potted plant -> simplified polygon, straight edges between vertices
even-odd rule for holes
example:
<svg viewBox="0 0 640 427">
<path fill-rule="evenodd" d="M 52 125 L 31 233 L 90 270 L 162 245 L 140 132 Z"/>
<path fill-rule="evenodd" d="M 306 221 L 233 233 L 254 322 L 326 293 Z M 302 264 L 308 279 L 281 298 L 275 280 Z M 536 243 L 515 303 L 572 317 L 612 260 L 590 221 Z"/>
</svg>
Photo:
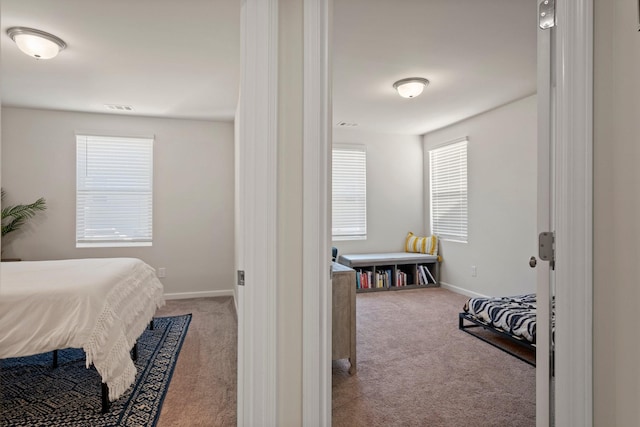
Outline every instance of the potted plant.
<svg viewBox="0 0 640 427">
<path fill-rule="evenodd" d="M 3 238 L 9 233 L 18 230 L 29 219 L 36 215 L 37 212 L 46 210 L 46 203 L 45 199 L 41 197 L 33 203 L 24 205 L 22 204 L 6 206 L 2 206 L 1 215 L 1 237 Z M 0 200 L 4 201 L 5 192 L 2 188 Z"/>
</svg>

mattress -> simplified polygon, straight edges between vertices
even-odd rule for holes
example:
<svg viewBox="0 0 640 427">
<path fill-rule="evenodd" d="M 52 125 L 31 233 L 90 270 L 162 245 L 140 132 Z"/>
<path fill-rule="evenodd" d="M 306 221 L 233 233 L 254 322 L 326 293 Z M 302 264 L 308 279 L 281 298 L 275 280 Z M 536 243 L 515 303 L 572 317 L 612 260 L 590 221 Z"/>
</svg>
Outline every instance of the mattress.
<svg viewBox="0 0 640 427">
<path fill-rule="evenodd" d="M 164 304 L 162 285 L 156 277 L 154 269 L 139 259 L 131 258 L 96 258 L 52 261 L 6 262 L 0 268 L 0 358 L 21 357 L 66 348 L 81 348 L 85 351 L 87 367 L 93 365 L 109 388 L 109 400 L 115 400 L 135 381 L 136 370 L 129 352 L 152 318 L 157 308 Z"/>
<path fill-rule="evenodd" d="M 465 304 L 464 311 L 468 313 L 485 324 L 509 334 L 516 338 L 522 339 L 534 344 L 536 343 L 536 294 L 523 295 L 507 297 L 477 298 L 471 298 Z"/>
</svg>

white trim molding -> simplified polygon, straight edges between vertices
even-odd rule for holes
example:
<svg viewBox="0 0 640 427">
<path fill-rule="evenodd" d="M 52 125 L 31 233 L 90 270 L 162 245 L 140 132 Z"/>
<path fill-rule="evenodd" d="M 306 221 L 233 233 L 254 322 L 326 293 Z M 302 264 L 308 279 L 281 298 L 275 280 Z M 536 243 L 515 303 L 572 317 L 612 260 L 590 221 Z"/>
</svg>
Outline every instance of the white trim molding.
<svg viewBox="0 0 640 427">
<path fill-rule="evenodd" d="M 555 419 L 555 425 L 589 427 L 593 426 L 593 351 L 592 347 L 593 259 L 593 87 L 593 0 L 567 0 L 557 2 L 557 48 L 556 52 L 557 82 L 557 138 L 555 154 L 556 174 L 556 288 Z"/>
<path fill-rule="evenodd" d="M 277 258 L 277 175 L 278 43 L 278 0 L 243 0 L 241 19 L 241 90 L 238 114 L 239 150 L 239 171 L 242 181 L 239 186 L 241 211 L 238 216 L 242 224 L 242 264 L 237 267 L 245 271 L 244 288 L 240 290 L 238 321 L 238 426 L 277 426 Z"/>
<path fill-rule="evenodd" d="M 490 296 L 472 291 L 441 281 L 440 283 L 440 287 L 451 291 L 458 294 L 467 296 L 473 298 L 486 298 Z"/>
<path fill-rule="evenodd" d="M 331 0 L 304 0 L 304 13 L 303 106 L 303 195 L 303 309 L 303 349 L 302 376 L 303 380 L 302 407 L 303 426 L 331 426 L 331 314 L 332 296 L 329 273 L 330 223 L 330 198 L 331 120 L 329 44 L 330 40 L 329 25 Z"/>
<path fill-rule="evenodd" d="M 199 291 L 193 292 L 171 293 L 165 293 L 164 295 L 166 300 L 170 300 L 187 299 L 196 298 L 219 297 L 223 297 L 232 296 L 235 300 L 234 290 L 218 290 L 216 291 Z"/>
</svg>

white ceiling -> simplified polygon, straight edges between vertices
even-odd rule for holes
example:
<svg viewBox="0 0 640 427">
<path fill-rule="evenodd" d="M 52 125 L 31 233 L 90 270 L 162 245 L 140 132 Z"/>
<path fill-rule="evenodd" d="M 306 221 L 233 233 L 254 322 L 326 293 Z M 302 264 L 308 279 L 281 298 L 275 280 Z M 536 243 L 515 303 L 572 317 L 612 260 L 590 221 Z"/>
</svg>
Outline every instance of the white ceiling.
<svg viewBox="0 0 640 427">
<path fill-rule="evenodd" d="M 104 104 L 132 105 L 136 115 L 202 119 L 232 119 L 237 102 L 240 66 L 240 0 L 0 0 L 1 26 L 1 90 L 2 105 L 109 113 Z M 359 124 L 356 129 L 405 134 L 422 134 L 534 93 L 536 77 L 536 0 L 334 0 L 333 72 L 334 76 L 334 123 L 342 121 Z M 10 26 L 28 26 L 53 33 L 67 42 L 68 46 L 56 59 L 37 61 L 21 53 L 5 33 Z M 432 82 L 420 98 L 401 99 L 392 88 L 393 81 L 414 76 L 427 78 Z"/>
<path fill-rule="evenodd" d="M 536 0 L 334 0 L 334 122 L 356 122 L 362 129 L 409 134 L 423 134 L 534 93 L 536 89 Z M 425 77 L 431 82 L 422 95 L 412 99 L 400 98 L 392 87 L 394 82 L 406 77 Z"/>
<path fill-rule="evenodd" d="M 107 113 L 104 104 L 132 105 L 137 115 L 203 119 L 233 119 L 237 101 L 240 69 L 240 0 L 1 0 L 1 92 L 3 105 Z M 63 39 L 69 45 L 55 59 L 38 61 L 21 53 L 5 32 L 11 26 L 33 27 L 53 34 Z"/>
</svg>

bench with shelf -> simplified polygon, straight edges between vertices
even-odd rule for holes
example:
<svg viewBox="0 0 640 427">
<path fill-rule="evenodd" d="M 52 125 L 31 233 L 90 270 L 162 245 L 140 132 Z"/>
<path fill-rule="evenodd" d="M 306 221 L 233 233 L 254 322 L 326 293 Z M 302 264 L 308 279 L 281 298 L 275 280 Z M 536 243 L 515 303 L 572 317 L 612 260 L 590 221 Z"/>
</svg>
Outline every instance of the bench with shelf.
<svg viewBox="0 0 640 427">
<path fill-rule="evenodd" d="M 429 255 L 417 253 L 408 253 L 403 252 L 399 253 L 346 254 L 339 256 L 338 262 L 356 270 L 356 280 L 357 292 L 363 292 L 410 289 L 433 287 L 439 287 L 440 263 L 437 255 Z"/>
</svg>

